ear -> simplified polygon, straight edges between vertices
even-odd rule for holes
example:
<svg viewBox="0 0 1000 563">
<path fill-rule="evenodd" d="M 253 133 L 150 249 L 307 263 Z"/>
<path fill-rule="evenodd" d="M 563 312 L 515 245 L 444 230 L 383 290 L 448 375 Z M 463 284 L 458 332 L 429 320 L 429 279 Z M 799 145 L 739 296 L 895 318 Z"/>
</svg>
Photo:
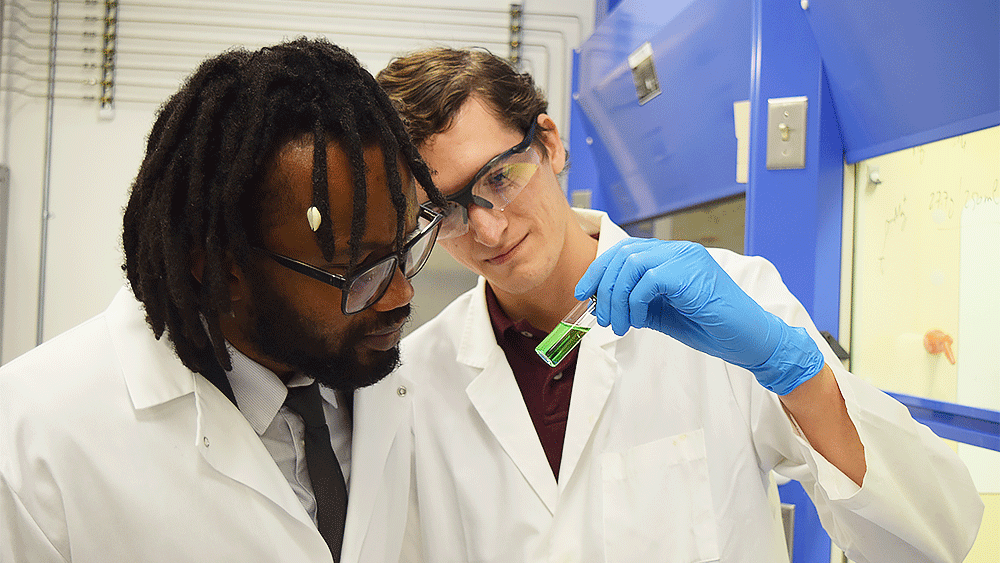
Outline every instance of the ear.
<svg viewBox="0 0 1000 563">
<path fill-rule="evenodd" d="M 205 257 L 204 250 L 199 248 L 191 251 L 191 272 L 194 278 L 200 283 L 202 282 L 204 269 Z"/>
<path fill-rule="evenodd" d="M 560 137 L 557 125 L 554 121 L 548 114 L 542 113 L 537 117 L 537 123 L 539 127 L 538 138 L 543 143 L 546 148 L 548 155 L 554 174 L 558 175 L 564 169 L 566 162 L 566 150 Z"/>
<path fill-rule="evenodd" d="M 249 298 L 250 289 L 247 284 L 247 278 L 241 268 L 231 256 L 227 256 L 226 263 L 226 267 L 228 271 L 227 280 L 230 301 L 235 311 L 240 302 Z"/>
<path fill-rule="evenodd" d="M 243 300 L 248 289 L 245 282 L 245 276 L 236 261 L 227 253 L 225 269 L 228 269 L 227 281 L 230 299 L 234 306 L 238 301 Z M 191 250 L 191 272 L 193 277 L 200 283 L 202 282 L 206 257 L 203 249 Z"/>
</svg>

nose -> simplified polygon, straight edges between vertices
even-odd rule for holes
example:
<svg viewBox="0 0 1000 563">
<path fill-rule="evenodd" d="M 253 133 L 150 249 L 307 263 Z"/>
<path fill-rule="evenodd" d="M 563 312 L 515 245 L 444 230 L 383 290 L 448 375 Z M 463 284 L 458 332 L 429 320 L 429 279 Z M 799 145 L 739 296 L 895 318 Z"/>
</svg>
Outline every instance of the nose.
<svg viewBox="0 0 1000 563">
<path fill-rule="evenodd" d="M 489 247 L 494 247 L 500 244 L 502 235 L 508 224 L 507 219 L 503 212 L 496 208 L 491 209 L 471 203 L 468 208 L 469 229 L 477 242 Z"/>
<path fill-rule="evenodd" d="M 371 308 L 380 311 L 390 311 L 406 305 L 410 303 L 415 293 L 411 283 L 402 272 L 398 266 L 394 272 L 390 285 L 386 292 Z"/>
</svg>

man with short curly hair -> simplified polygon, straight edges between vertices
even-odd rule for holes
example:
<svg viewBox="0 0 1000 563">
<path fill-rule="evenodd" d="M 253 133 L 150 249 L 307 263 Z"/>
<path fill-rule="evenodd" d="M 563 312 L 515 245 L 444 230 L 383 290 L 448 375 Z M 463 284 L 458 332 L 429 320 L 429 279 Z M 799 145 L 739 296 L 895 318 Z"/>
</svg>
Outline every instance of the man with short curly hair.
<svg viewBox="0 0 1000 563">
<path fill-rule="evenodd" d="M 845 371 L 769 262 L 687 242 L 630 238 L 602 212 L 571 209 L 558 181 L 568 159 L 544 97 L 529 76 L 487 51 L 434 48 L 397 58 L 377 76 L 403 117 L 447 202 L 439 240 L 454 259 L 481 276 L 479 284 L 403 340 L 401 374 L 412 380 L 415 493 L 411 514 L 417 514 L 408 551 L 427 561 L 553 562 L 786 561 L 787 555 L 772 470 L 803 483 L 833 539 L 856 561 L 960 561 L 974 541 L 983 506 L 967 471 L 953 451 L 895 401 Z M 595 295 L 597 324 L 566 357 L 543 361 L 534 349 L 579 301 Z"/>
</svg>

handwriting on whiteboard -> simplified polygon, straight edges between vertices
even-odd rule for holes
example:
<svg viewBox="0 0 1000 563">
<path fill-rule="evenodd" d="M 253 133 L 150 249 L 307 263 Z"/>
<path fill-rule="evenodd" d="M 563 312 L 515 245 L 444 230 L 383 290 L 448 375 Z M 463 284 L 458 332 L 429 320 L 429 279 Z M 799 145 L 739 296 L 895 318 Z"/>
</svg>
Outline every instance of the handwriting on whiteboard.
<svg viewBox="0 0 1000 563">
<path fill-rule="evenodd" d="M 884 233 L 882 251 L 878 259 L 881 273 L 884 273 L 884 261 L 886 258 L 886 250 L 890 239 L 890 235 L 896 232 L 902 233 L 905 229 L 907 218 L 905 209 L 906 205 L 906 198 L 904 195 L 901 201 L 892 209 L 892 216 L 885 220 Z"/>
<path fill-rule="evenodd" d="M 981 205 L 989 204 L 1000 205 L 1000 180 L 994 179 L 993 185 L 991 189 L 983 190 L 982 192 L 976 191 L 965 190 L 964 195 L 964 202 L 963 207 L 969 209 L 973 209 Z"/>
</svg>

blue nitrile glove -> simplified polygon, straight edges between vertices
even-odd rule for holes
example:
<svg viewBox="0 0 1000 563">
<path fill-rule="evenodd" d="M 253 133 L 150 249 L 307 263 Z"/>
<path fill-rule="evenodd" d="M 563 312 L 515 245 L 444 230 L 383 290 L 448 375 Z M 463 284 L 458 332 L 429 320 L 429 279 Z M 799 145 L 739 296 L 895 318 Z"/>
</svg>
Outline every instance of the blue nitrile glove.
<svg viewBox="0 0 1000 563">
<path fill-rule="evenodd" d="M 621 241 L 596 259 L 576 286 L 575 297 L 582 300 L 596 294 L 597 304 L 595 313 L 599 324 L 610 327 L 621 336 L 632 326 L 653 328 L 691 347 L 753 372 L 760 384 L 779 395 L 786 394 L 819 372 L 824 365 L 824 358 L 817 346 L 804 329 L 791 327 L 776 316 L 766 311 L 744 292 L 717 263 L 703 246 L 689 242 L 631 238 Z"/>
</svg>

